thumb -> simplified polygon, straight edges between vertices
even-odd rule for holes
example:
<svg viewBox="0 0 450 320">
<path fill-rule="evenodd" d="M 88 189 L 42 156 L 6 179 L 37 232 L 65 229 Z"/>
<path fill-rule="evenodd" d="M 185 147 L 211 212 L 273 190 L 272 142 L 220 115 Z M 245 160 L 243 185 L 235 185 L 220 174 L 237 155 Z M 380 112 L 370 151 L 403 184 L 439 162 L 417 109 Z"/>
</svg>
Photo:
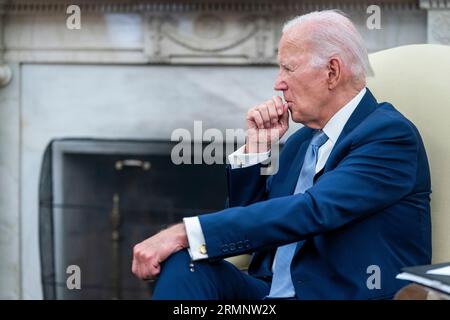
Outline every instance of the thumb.
<svg viewBox="0 0 450 320">
<path fill-rule="evenodd" d="M 289 121 L 289 112 L 288 105 L 289 104 L 285 103 L 283 105 L 283 113 L 280 118 L 280 122 L 283 126 L 287 126 Z"/>
</svg>

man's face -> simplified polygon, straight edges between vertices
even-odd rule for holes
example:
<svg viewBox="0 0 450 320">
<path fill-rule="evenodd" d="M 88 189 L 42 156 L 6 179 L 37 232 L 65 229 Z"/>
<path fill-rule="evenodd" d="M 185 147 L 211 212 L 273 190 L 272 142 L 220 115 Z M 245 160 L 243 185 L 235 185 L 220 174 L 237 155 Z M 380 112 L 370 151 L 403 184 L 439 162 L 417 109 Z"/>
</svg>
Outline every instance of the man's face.
<svg viewBox="0 0 450 320">
<path fill-rule="evenodd" d="M 273 89 L 282 91 L 285 99 L 291 112 L 292 120 L 303 124 L 315 129 L 319 129 L 323 121 L 325 108 L 328 97 L 327 73 L 327 67 L 310 67 L 310 61 L 312 53 L 306 42 L 299 38 L 295 38 L 287 31 L 280 40 L 278 58 L 280 67 L 278 76 Z"/>
</svg>

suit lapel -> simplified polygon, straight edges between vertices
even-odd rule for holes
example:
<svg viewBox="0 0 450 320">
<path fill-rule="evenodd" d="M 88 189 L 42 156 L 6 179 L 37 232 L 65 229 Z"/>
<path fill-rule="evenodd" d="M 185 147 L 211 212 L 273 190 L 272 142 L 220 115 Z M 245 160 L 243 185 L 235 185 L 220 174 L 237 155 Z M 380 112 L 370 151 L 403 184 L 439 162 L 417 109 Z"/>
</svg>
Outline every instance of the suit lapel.
<svg viewBox="0 0 450 320">
<path fill-rule="evenodd" d="M 365 94 L 356 108 L 348 120 L 341 133 L 329 157 L 328 158 L 323 171 L 325 172 L 328 171 L 329 164 L 334 161 L 331 161 L 334 157 L 339 151 L 339 145 L 351 131 L 355 128 L 369 115 L 374 111 L 378 105 L 377 101 L 368 88 Z"/>
<path fill-rule="evenodd" d="M 296 184 L 304 161 L 306 151 L 309 144 L 312 138 L 314 130 L 309 128 L 305 127 L 305 129 L 310 131 L 307 138 L 302 142 L 296 154 L 289 170 L 289 174 L 286 179 L 284 183 L 283 190 L 283 194 L 288 195 L 292 195 L 295 189 Z"/>
</svg>

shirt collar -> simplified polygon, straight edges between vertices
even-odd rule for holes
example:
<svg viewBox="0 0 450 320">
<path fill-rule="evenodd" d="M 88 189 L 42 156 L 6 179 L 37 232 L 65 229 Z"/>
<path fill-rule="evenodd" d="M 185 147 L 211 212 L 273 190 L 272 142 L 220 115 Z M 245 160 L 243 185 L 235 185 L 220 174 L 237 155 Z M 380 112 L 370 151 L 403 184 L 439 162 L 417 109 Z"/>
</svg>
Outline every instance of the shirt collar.
<svg viewBox="0 0 450 320">
<path fill-rule="evenodd" d="M 358 105 L 367 91 L 365 87 L 354 97 L 343 107 L 336 113 L 333 116 L 327 123 L 322 130 L 333 143 L 334 144 L 337 140 L 344 127 L 351 115 Z"/>
</svg>

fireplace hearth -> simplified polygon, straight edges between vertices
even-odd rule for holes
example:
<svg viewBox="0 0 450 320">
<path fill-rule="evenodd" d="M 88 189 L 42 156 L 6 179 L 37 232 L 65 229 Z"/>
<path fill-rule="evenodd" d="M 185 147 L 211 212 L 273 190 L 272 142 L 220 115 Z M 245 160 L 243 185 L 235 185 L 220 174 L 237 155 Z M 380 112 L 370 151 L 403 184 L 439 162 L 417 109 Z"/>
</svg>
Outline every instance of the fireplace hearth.
<svg viewBox="0 0 450 320">
<path fill-rule="evenodd" d="M 43 293 L 45 299 L 147 299 L 151 297 L 153 283 L 141 281 L 131 273 L 132 246 L 167 226 L 179 221 L 184 217 L 215 211 L 223 208 L 226 196 L 226 186 L 224 165 L 174 165 L 170 156 L 174 143 L 165 141 L 74 139 L 59 139 L 51 142 L 46 149 L 41 170 L 39 192 L 39 231 Z M 70 275 L 67 271 L 68 266 L 78 266 L 81 272 L 80 289 L 69 289 L 66 282 Z"/>
</svg>

